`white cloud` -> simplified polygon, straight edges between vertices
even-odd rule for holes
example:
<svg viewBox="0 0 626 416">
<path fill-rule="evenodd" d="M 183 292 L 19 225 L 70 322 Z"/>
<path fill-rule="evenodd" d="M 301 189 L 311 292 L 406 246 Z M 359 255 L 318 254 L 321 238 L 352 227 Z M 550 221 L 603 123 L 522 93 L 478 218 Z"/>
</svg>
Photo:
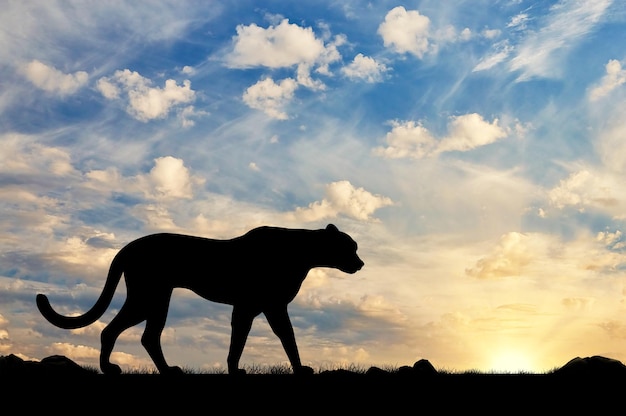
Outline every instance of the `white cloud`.
<svg viewBox="0 0 626 416">
<path fill-rule="evenodd" d="M 243 101 L 250 107 L 264 112 L 269 116 L 280 120 L 284 120 L 289 117 L 283 110 L 286 105 L 290 102 L 298 85 L 296 81 L 290 78 L 284 79 L 277 84 L 269 77 L 258 82 L 247 89 L 243 95 Z"/>
<path fill-rule="evenodd" d="M 509 23 L 505 26 L 509 28 L 524 29 L 526 26 L 526 24 L 529 19 L 529 17 L 527 13 L 520 13 L 517 15 L 513 16 L 509 22 Z"/>
<path fill-rule="evenodd" d="M 548 192 L 548 199 L 551 205 L 559 209 L 563 209 L 567 207 L 572 207 L 580 211 L 584 211 L 588 209 L 595 209 L 603 211 L 616 217 L 624 217 L 623 212 L 626 202 L 622 196 L 621 189 L 626 185 L 621 175 L 614 175 L 608 172 L 603 173 L 590 169 L 583 169 L 572 173 L 565 179 L 560 181 L 559 184 Z"/>
<path fill-rule="evenodd" d="M 464 28 L 461 32 L 459 36 L 459 39 L 463 41 L 467 41 L 471 39 L 472 35 L 472 33 L 470 29 L 468 28 Z"/>
<path fill-rule="evenodd" d="M 99 79 L 96 84 L 97 89 L 105 98 L 110 99 L 115 99 L 119 98 L 121 92 L 119 87 L 115 83 L 111 82 L 108 78 L 104 77 Z"/>
<path fill-rule="evenodd" d="M 296 80 L 298 84 L 304 86 L 313 90 L 325 90 L 326 88 L 325 84 L 321 81 L 312 79 L 310 75 L 310 68 L 308 64 L 301 64 L 297 66 Z"/>
<path fill-rule="evenodd" d="M 501 35 L 501 30 L 497 29 L 484 29 L 481 33 L 481 35 L 487 39 L 493 39 Z"/>
<path fill-rule="evenodd" d="M 498 118 L 490 122 L 485 121 L 482 116 L 476 113 L 452 117 L 451 121 L 448 125 L 449 133 L 439 144 L 436 152 L 457 151 L 466 151 L 493 143 L 507 136 L 507 132 L 503 128 L 498 125 Z"/>
<path fill-rule="evenodd" d="M 93 170 L 85 173 L 86 182 L 83 184 L 88 188 L 104 192 L 121 192 L 133 194 L 142 194 L 151 200 L 184 199 L 189 199 L 193 197 L 194 186 L 203 184 L 205 179 L 192 175 L 182 159 L 169 156 L 165 156 L 154 159 L 154 166 L 148 173 L 129 177 L 122 176 L 115 167 L 104 170 Z"/>
<path fill-rule="evenodd" d="M 181 125 L 186 128 L 194 126 L 195 122 L 192 118 L 203 116 L 210 114 L 210 113 L 202 110 L 198 110 L 192 105 L 185 107 L 179 112 L 178 116 L 181 122 Z"/>
<path fill-rule="evenodd" d="M 98 80 L 96 87 L 106 99 L 119 99 L 122 91 L 126 93 L 126 98 L 128 102 L 127 112 L 136 119 L 145 122 L 154 119 L 165 118 L 174 106 L 190 103 L 195 100 L 195 91 L 193 91 L 189 80 L 183 81 L 183 85 L 178 85 L 174 79 L 167 79 L 163 88 L 151 86 L 152 82 L 137 72 L 126 69 L 116 71 L 112 77 L 104 77 Z"/>
<path fill-rule="evenodd" d="M 392 129 L 386 136 L 386 147 L 378 147 L 374 149 L 374 153 L 380 156 L 388 158 L 413 158 L 417 159 L 438 154 L 442 152 L 455 151 L 467 151 L 490 144 L 507 137 L 508 133 L 506 129 L 498 125 L 498 118 L 491 122 L 485 121 L 482 116 L 476 113 L 466 114 L 466 115 L 451 117 L 448 127 L 448 132 L 446 136 L 438 140 L 420 122 L 410 121 L 402 123 L 396 121 L 392 122 Z"/>
<path fill-rule="evenodd" d="M 373 58 L 365 56 L 362 53 L 357 54 L 352 62 L 341 70 L 344 75 L 352 79 L 359 79 L 369 83 L 380 82 L 384 73 L 388 71 L 388 68 L 383 64 L 378 62 Z"/>
<path fill-rule="evenodd" d="M 229 66 L 235 68 L 243 68 L 261 66 L 272 68 L 288 67 L 304 63 L 312 64 L 324 54 L 325 48 L 323 41 L 317 38 L 311 28 L 303 28 L 295 24 L 290 24 L 288 19 L 284 19 L 276 26 L 269 26 L 266 30 L 254 24 L 248 26 L 240 25 L 236 28 L 237 34 L 234 38 L 234 44 L 233 51 L 226 57 L 226 61 Z"/>
<path fill-rule="evenodd" d="M 510 71 L 520 71 L 518 81 L 524 81 L 537 76 L 544 77 L 557 77 L 560 73 L 560 67 L 557 57 L 562 57 L 565 52 L 589 33 L 604 14 L 612 0 L 561 1 L 552 6 L 545 25 L 536 32 L 531 32 L 517 48 L 517 54 L 510 62 Z M 512 20 L 510 25 L 518 27 L 525 21 L 520 14 L 520 19 Z"/>
<path fill-rule="evenodd" d="M 326 45 L 323 40 L 330 37 L 327 26 L 321 25 L 325 30 L 323 38 L 317 38 L 311 27 L 304 28 L 292 23 L 280 16 L 270 16 L 275 23 L 278 18 L 283 19 L 276 25 L 271 25 L 267 28 L 262 28 L 254 24 L 248 26 L 238 25 L 237 34 L 233 39 L 233 49 L 225 58 L 226 64 L 232 68 L 248 68 L 261 66 L 273 69 L 291 67 L 297 67 L 293 78 L 287 78 L 277 83 L 270 77 L 266 77 L 248 88 L 243 95 L 243 100 L 249 107 L 263 111 L 272 118 L 283 120 L 289 118 L 283 107 L 294 97 L 295 90 L 301 85 L 313 90 L 325 90 L 326 86 L 321 80 L 311 78 L 312 71 L 324 75 L 331 75 L 329 65 L 333 62 L 340 60 L 341 56 L 337 48 L 346 42 L 345 35 L 337 35 Z"/>
<path fill-rule="evenodd" d="M 377 209 L 394 204 L 390 198 L 378 195 L 374 195 L 362 188 L 356 188 L 347 180 L 330 183 L 326 187 L 326 195 L 324 199 L 312 203 L 306 208 L 299 207 L 293 212 L 288 214 L 288 217 L 307 222 L 315 221 L 327 218 L 334 218 L 341 214 L 345 215 L 358 220 L 372 220 L 371 216 Z"/>
<path fill-rule="evenodd" d="M 581 207 L 589 203 L 589 199 L 587 195 L 589 189 L 592 188 L 591 183 L 594 179 L 590 171 L 586 170 L 582 170 L 571 174 L 567 179 L 560 181 L 559 185 L 549 191 L 548 197 L 551 204 L 559 208 L 563 208 L 566 206 L 577 206 Z"/>
<path fill-rule="evenodd" d="M 181 73 L 188 75 L 192 75 L 196 73 L 196 69 L 194 67 L 190 66 L 185 66 L 181 69 Z"/>
<path fill-rule="evenodd" d="M 375 153 L 386 158 L 415 158 L 419 159 L 431 154 L 437 145 L 437 141 L 432 135 L 429 130 L 424 127 L 421 122 L 409 121 L 402 123 L 393 120 L 392 125 L 392 130 L 387 134 L 385 139 L 387 146 L 374 149 Z"/>
<path fill-rule="evenodd" d="M 89 78 L 87 72 L 79 71 L 72 74 L 66 74 L 37 60 L 33 60 L 23 67 L 25 77 L 37 87 L 45 91 L 58 94 L 64 96 L 72 94 L 86 84 Z"/>
<path fill-rule="evenodd" d="M 384 46 L 391 49 L 395 52 L 401 54 L 409 53 L 421 59 L 428 53 L 437 53 L 440 47 L 447 43 L 470 40 L 473 35 L 472 31 L 466 27 L 459 32 L 453 25 L 443 25 L 437 28 L 432 28 L 430 19 L 416 10 L 407 10 L 402 6 L 398 6 L 389 11 L 386 15 L 384 20 L 379 26 L 377 32 L 383 39 Z"/>
<path fill-rule="evenodd" d="M 476 72 L 489 69 L 493 67 L 502 62 L 509 56 L 513 49 L 514 48 L 509 45 L 508 41 L 504 41 L 494 44 L 493 47 L 494 51 L 490 54 L 482 58 L 471 71 Z"/>
<path fill-rule="evenodd" d="M 429 49 L 429 35 L 430 19 L 426 16 L 422 15 L 416 10 L 407 11 L 404 7 L 398 6 L 389 11 L 385 17 L 385 21 L 379 25 L 378 32 L 383 39 L 385 47 L 391 47 L 396 53 L 410 53 L 421 59 Z"/>
<path fill-rule="evenodd" d="M 589 94 L 589 98 L 591 101 L 595 101 L 607 95 L 613 90 L 626 82 L 626 69 L 623 69 L 621 63 L 617 60 L 609 60 L 605 67 L 606 69 L 606 75 L 601 80 L 598 86 L 594 87 Z"/>
<path fill-rule="evenodd" d="M 191 198 L 193 194 L 192 191 L 192 183 L 189 171 L 184 165 L 182 159 L 178 159 L 171 156 L 166 156 L 155 159 L 155 165 L 150 172 L 150 177 L 158 194 L 166 197 L 183 198 Z"/>
</svg>

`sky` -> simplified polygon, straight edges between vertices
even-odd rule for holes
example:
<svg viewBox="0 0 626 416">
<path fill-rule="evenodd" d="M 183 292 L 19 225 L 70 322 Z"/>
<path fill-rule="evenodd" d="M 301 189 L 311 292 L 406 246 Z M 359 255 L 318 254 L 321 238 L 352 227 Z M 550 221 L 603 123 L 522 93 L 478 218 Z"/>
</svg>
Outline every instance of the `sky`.
<svg viewBox="0 0 626 416">
<path fill-rule="evenodd" d="M 62 330 L 46 322 L 35 307 L 35 294 L 47 293 L 54 308 L 67 315 L 88 311 L 101 292 L 110 261 L 121 247 L 139 236 L 159 232 L 176 232 L 214 238 L 233 238 L 261 224 L 318 230 L 331 223 L 357 240 L 365 267 L 353 276 L 329 268 L 313 268 L 289 309 L 303 363 L 319 368 L 411 365 L 424 358 L 440 369 L 459 371 L 549 371 L 576 357 L 599 355 L 626 361 L 626 168 L 626 3 L 608 0 L 512 1 L 342 1 L 290 2 L 268 1 L 4 1 L 0 22 L 0 351 L 33 360 L 60 353 L 83 365 L 98 366 L 99 334 L 125 300 L 123 283 L 110 308 L 95 324 L 78 330 Z M 203 370 L 224 370 L 230 336 L 230 306 L 208 302 L 179 288 L 174 293 L 162 342 L 168 364 Z M 262 315 L 256 318 L 242 358 L 242 365 L 280 365 L 288 359 Z M 111 359 L 126 369 L 154 367 L 140 343 L 141 324 L 121 334 Z"/>
</svg>

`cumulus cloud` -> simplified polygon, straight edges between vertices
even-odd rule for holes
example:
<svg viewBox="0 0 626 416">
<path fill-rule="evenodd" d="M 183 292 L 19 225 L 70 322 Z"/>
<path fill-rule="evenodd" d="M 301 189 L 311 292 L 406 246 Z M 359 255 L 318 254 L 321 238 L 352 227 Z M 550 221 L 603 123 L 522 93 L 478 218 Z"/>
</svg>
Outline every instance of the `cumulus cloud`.
<svg viewBox="0 0 626 416">
<path fill-rule="evenodd" d="M 126 69 L 116 71 L 112 77 L 103 77 L 98 80 L 96 87 L 105 98 L 112 100 L 121 98 L 123 93 L 128 102 L 127 111 L 132 117 L 144 122 L 154 119 L 164 119 L 174 107 L 195 101 L 195 91 L 191 89 L 191 84 L 189 80 L 185 80 L 181 86 L 173 79 L 166 80 L 163 88 L 157 87 L 152 87 L 152 81 L 142 76 L 137 72 Z"/>
<path fill-rule="evenodd" d="M 362 53 L 357 54 L 352 62 L 341 70 L 346 77 L 353 79 L 362 80 L 369 83 L 381 82 L 384 73 L 388 71 L 387 65 L 378 62 L 373 58 L 365 56 Z"/>
<path fill-rule="evenodd" d="M 407 11 L 404 7 L 398 6 L 389 11 L 385 17 L 384 22 L 379 25 L 378 32 L 383 39 L 384 46 L 392 48 L 396 53 L 410 53 L 421 59 L 429 49 L 429 35 L 430 19 L 426 16 L 422 15 L 416 10 Z"/>
<path fill-rule="evenodd" d="M 305 28 L 289 23 L 288 19 L 284 19 L 276 26 L 270 26 L 266 29 L 253 24 L 248 26 L 240 25 L 236 28 L 237 34 L 234 38 L 234 46 L 232 51 L 226 58 L 227 65 L 234 68 L 245 68 L 259 66 L 273 68 L 288 67 L 303 63 L 313 64 L 325 51 L 324 42 L 316 37 L 311 28 Z"/>
<path fill-rule="evenodd" d="M 356 188 L 347 180 L 330 183 L 326 187 L 326 195 L 324 199 L 311 203 L 307 208 L 299 207 L 293 212 L 288 215 L 298 220 L 310 222 L 320 220 L 326 218 L 333 218 L 339 215 L 344 215 L 359 220 L 371 220 L 374 213 L 377 209 L 394 204 L 390 198 L 379 195 L 375 195 L 362 188 Z"/>
<path fill-rule="evenodd" d="M 293 97 L 296 89 L 301 86 L 314 90 L 323 90 L 327 87 L 322 81 L 311 77 L 312 71 L 325 75 L 331 75 L 328 65 L 341 59 L 337 47 L 346 42 L 345 36 L 338 35 L 326 45 L 323 39 L 317 37 L 310 27 L 305 28 L 291 23 L 286 19 L 282 19 L 278 24 L 263 28 L 253 24 L 248 26 L 240 25 L 236 28 L 237 34 L 233 39 L 233 49 L 225 58 L 226 65 L 232 68 L 266 67 L 271 69 L 297 67 L 294 77 L 275 82 L 271 77 L 267 77 L 248 88 L 243 95 L 243 101 L 251 108 L 263 111 L 269 116 L 284 121 L 288 116 L 284 109 Z"/>
<path fill-rule="evenodd" d="M 617 215 L 624 205 L 621 189 L 623 189 L 623 180 L 617 176 L 609 174 L 602 174 L 589 169 L 583 169 L 572 173 L 565 179 L 560 181 L 559 184 L 548 192 L 548 199 L 551 205 L 561 209 L 568 207 L 572 207 L 584 212 L 588 208 L 600 209 L 613 213 Z"/>
<path fill-rule="evenodd" d="M 178 159 L 171 156 L 167 156 L 155 159 L 155 165 L 150 172 L 150 178 L 154 184 L 155 189 L 158 194 L 166 197 L 181 198 L 192 198 L 192 181 L 189 171 L 184 165 L 182 159 Z"/>
<path fill-rule="evenodd" d="M 626 69 L 623 69 L 621 63 L 617 60 L 609 60 L 605 67 L 606 71 L 606 75 L 601 80 L 599 84 L 590 91 L 589 98 L 591 101 L 595 101 L 607 95 L 613 90 L 626 82 Z"/>
<path fill-rule="evenodd" d="M 493 143 L 508 136 L 507 129 L 500 126 L 497 118 L 490 122 L 484 120 L 482 116 L 476 113 L 464 115 L 451 117 L 448 127 L 448 134 L 440 139 L 436 139 L 427 128 L 423 126 L 421 122 L 409 121 L 401 123 L 397 121 L 391 122 L 392 130 L 385 136 L 386 147 L 378 147 L 374 149 L 374 153 L 380 156 L 388 158 L 411 158 L 418 159 L 439 154 L 443 152 L 456 151 L 467 151 Z"/>
<path fill-rule="evenodd" d="M 88 82 L 88 74 L 84 71 L 80 71 L 70 74 L 66 74 L 37 60 L 33 60 L 23 67 L 24 75 L 27 79 L 37 87 L 45 91 L 63 96 L 69 95 L 74 93 Z"/>
<path fill-rule="evenodd" d="M 297 82 L 293 79 L 287 78 L 277 83 L 272 79 L 268 77 L 258 82 L 247 89 L 243 95 L 243 101 L 251 108 L 263 111 L 269 116 L 280 120 L 284 120 L 288 118 L 287 113 L 283 109 L 291 100 L 297 87 Z"/>
<path fill-rule="evenodd" d="M 85 186 L 103 192 L 123 192 L 133 194 L 142 194 L 150 200 L 185 199 L 192 198 L 194 187 L 203 183 L 205 179 L 192 175 L 182 159 L 169 156 L 155 158 L 153 168 L 146 174 L 142 174 L 130 177 L 123 177 L 116 168 L 110 168 L 103 170 L 93 170 L 85 173 Z"/>
</svg>

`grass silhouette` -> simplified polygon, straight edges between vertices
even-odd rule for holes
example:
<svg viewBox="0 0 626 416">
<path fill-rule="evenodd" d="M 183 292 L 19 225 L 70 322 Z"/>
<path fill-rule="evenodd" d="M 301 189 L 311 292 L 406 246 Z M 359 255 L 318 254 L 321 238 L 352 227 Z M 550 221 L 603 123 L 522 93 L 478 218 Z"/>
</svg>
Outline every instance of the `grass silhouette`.
<svg viewBox="0 0 626 416">
<path fill-rule="evenodd" d="M 607 414 L 623 407 L 623 388 L 626 383 L 626 377 L 606 369 L 597 373 L 561 374 L 562 367 L 542 373 L 520 372 L 497 372 L 440 368 L 431 373 L 416 371 L 417 361 L 414 366 L 388 365 L 379 368 L 353 364 L 326 365 L 316 368 L 313 374 L 294 374 L 289 364 L 266 365 L 262 364 L 243 365 L 247 375 L 232 375 L 222 368 L 201 369 L 186 367 L 180 375 L 162 375 L 153 367 L 129 369 L 118 375 L 106 375 L 94 366 L 81 366 L 86 371 L 66 373 L 3 372 L 0 365 L 0 394 L 6 407 L 10 405 L 29 413 L 72 414 L 72 410 L 84 414 L 85 409 L 97 410 L 99 414 L 182 414 L 201 411 L 240 414 L 343 414 L 467 413 L 494 414 L 551 414 Z M 584 358 L 572 360 L 584 364 Z"/>
</svg>

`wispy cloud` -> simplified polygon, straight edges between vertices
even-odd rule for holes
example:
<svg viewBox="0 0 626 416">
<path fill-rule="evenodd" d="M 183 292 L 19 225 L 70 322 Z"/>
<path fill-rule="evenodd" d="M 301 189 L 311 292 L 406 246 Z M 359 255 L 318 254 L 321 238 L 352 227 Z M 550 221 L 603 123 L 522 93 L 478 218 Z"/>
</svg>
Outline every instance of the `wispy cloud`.
<svg viewBox="0 0 626 416">
<path fill-rule="evenodd" d="M 603 16 L 611 4 L 612 0 L 587 0 L 583 1 L 563 0 L 550 8 L 550 13 L 544 18 L 542 26 L 536 31 L 526 33 L 524 40 L 516 46 L 515 53 L 509 65 L 511 71 L 519 73 L 518 81 L 523 81 L 536 77 L 553 77 L 562 75 L 562 59 L 565 53 L 581 41 L 585 35 L 592 31 Z M 518 27 L 525 19 L 515 19 L 515 27 Z"/>
</svg>

